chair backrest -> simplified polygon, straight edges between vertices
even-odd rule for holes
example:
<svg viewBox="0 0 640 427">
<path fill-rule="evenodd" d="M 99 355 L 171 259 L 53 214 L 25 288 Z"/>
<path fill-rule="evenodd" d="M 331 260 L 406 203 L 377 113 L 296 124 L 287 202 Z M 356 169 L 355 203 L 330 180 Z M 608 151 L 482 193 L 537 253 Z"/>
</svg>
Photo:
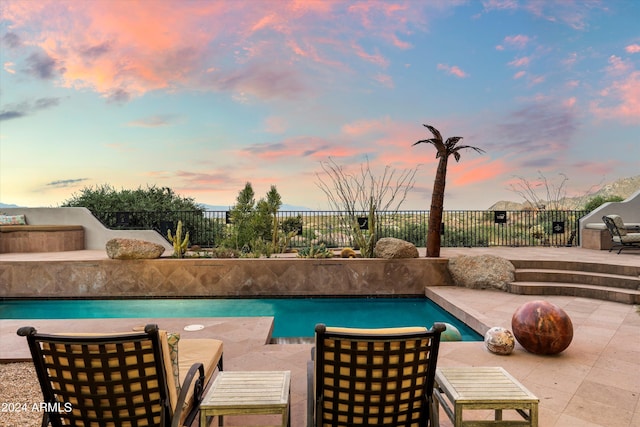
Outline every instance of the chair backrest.
<svg viewBox="0 0 640 427">
<path fill-rule="evenodd" d="M 444 324 L 436 323 L 432 329 L 420 328 L 360 329 L 344 328 L 330 328 L 320 324 L 316 328 L 315 377 L 315 424 L 319 426 L 426 426 L 429 419 L 440 336 L 445 328 Z"/>
<path fill-rule="evenodd" d="M 172 410 L 169 400 L 166 375 L 157 325 L 148 325 L 143 332 L 118 335 L 99 335 L 93 336 L 40 334 L 32 327 L 20 328 L 17 333 L 27 339 L 47 408 L 46 416 L 53 427 L 62 426 L 169 426 L 171 421 Z"/>
<path fill-rule="evenodd" d="M 627 234 L 623 219 L 618 215 L 607 215 L 602 218 L 609 231 L 613 237 L 621 237 Z"/>
</svg>

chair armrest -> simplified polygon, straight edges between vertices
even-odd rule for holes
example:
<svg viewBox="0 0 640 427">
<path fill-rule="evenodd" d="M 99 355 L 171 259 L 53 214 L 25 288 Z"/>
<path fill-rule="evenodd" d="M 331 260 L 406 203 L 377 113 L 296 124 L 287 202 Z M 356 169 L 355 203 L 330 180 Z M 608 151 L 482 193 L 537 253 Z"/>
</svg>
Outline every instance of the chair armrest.
<svg viewBox="0 0 640 427">
<path fill-rule="evenodd" d="M 192 382 L 194 382 L 193 401 L 191 412 L 185 420 L 185 425 L 191 425 L 191 424 L 200 410 L 200 404 L 203 398 L 204 384 L 205 379 L 204 370 L 204 365 L 201 363 L 194 363 L 189 370 L 184 380 L 176 406 L 176 410 L 173 417 L 172 423 L 172 427 L 181 427 L 179 424 L 186 398 Z"/>
</svg>

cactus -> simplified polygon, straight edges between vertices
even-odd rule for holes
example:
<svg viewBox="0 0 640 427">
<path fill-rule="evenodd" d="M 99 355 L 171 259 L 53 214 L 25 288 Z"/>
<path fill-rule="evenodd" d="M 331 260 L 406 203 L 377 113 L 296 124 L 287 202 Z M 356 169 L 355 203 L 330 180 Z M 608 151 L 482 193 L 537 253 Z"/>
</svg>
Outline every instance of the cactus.
<svg viewBox="0 0 640 427">
<path fill-rule="evenodd" d="M 179 219 L 176 230 L 175 235 L 173 237 L 170 229 L 167 230 L 167 235 L 169 240 L 173 245 L 174 251 L 173 256 L 177 258 L 182 258 L 187 249 L 189 242 L 189 232 L 187 231 L 183 240 L 182 235 L 182 221 Z"/>
<path fill-rule="evenodd" d="M 297 256 L 301 258 L 329 258 L 333 257 L 333 252 L 325 247 L 325 245 L 321 244 L 314 247 L 312 243 L 309 247 L 305 248 L 299 250 Z"/>
<path fill-rule="evenodd" d="M 351 248 L 347 247 L 346 247 L 342 249 L 340 254 L 341 258 L 356 258 L 357 256 L 356 252 Z"/>
</svg>

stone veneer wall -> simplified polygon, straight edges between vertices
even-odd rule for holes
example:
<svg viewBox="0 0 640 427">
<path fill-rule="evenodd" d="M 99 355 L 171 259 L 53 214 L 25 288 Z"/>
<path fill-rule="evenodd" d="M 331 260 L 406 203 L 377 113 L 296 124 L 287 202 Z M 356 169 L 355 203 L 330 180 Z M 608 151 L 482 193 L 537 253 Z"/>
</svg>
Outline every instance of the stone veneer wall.
<svg viewBox="0 0 640 427">
<path fill-rule="evenodd" d="M 453 284 L 447 269 L 447 259 L 403 259 L 399 260 L 369 259 L 180 259 L 161 258 L 153 260 L 34 261 L 0 261 L 0 298 L 72 298 L 147 297 L 261 297 L 284 296 L 365 296 L 424 295 L 426 286 Z"/>
<path fill-rule="evenodd" d="M 0 227 L 0 253 L 52 252 L 84 250 L 84 230 L 82 226 L 41 226 L 19 225 L 6 225 Z"/>
</svg>

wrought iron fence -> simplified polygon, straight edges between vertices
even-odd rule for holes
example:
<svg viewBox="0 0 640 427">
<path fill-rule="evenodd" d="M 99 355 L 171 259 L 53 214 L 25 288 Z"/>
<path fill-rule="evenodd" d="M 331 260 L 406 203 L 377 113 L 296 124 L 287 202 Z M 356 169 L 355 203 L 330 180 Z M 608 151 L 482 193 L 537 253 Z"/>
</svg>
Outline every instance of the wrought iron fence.
<svg viewBox="0 0 640 427">
<path fill-rule="evenodd" d="M 581 217 L 589 212 L 581 210 L 561 211 L 491 211 L 458 210 L 444 212 L 441 227 L 442 247 L 532 246 L 570 246 L 579 244 L 578 222 Z M 191 244 L 206 247 L 220 246 L 232 225 L 228 211 L 186 211 L 148 212 L 102 212 L 96 215 L 106 227 L 114 229 L 154 229 L 166 237 L 168 229 L 175 231 L 177 221 L 182 220 L 184 230 L 189 231 Z M 363 212 L 350 220 L 345 212 L 329 211 L 281 211 L 277 213 L 279 224 L 294 224 L 296 233 L 290 243 L 290 247 L 297 248 L 323 243 L 328 247 L 353 246 L 352 219 L 356 220 L 361 229 L 368 230 L 367 214 Z M 376 216 L 376 237 L 394 237 L 409 241 L 420 247 L 426 246 L 426 239 L 429 211 L 399 211 L 395 212 L 378 212 Z"/>
</svg>

